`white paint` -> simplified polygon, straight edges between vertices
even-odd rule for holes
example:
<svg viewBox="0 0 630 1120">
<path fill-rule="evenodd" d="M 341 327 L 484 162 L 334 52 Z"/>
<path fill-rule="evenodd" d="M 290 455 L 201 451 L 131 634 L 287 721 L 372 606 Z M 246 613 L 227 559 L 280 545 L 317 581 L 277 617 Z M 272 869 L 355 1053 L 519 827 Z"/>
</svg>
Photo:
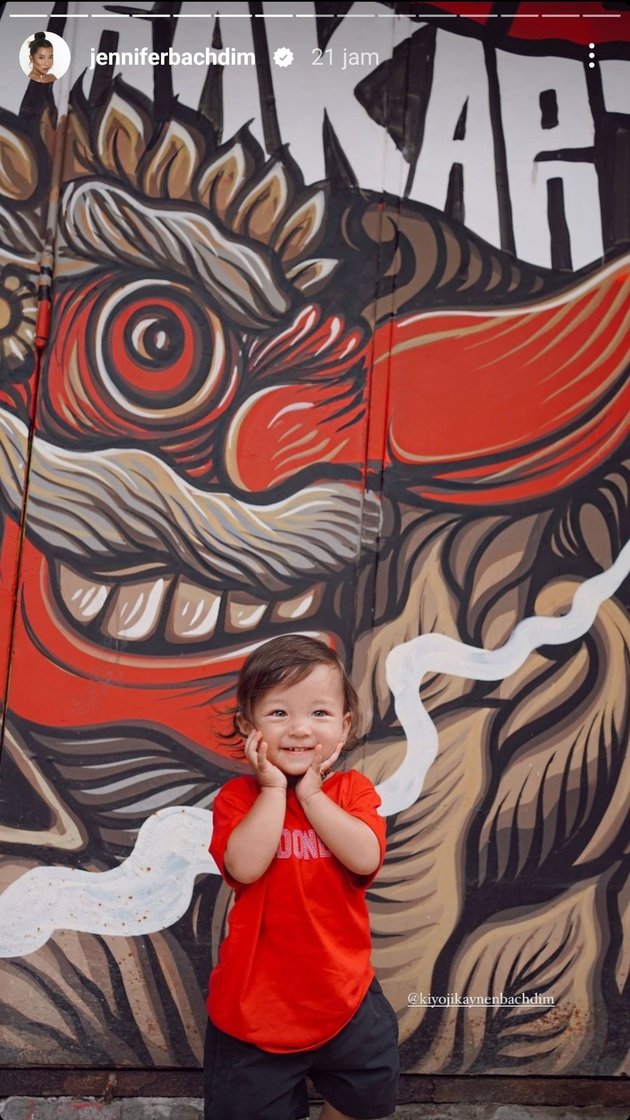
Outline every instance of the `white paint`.
<svg viewBox="0 0 630 1120">
<path fill-rule="evenodd" d="M 277 47 L 289 47 L 295 55 L 294 65 L 286 68 L 272 67 L 272 76 L 281 137 L 303 172 L 307 184 L 325 179 L 323 124 L 325 111 L 361 187 L 377 191 L 386 190 L 399 195 L 408 166 L 384 128 L 374 123 L 353 94 L 357 84 L 376 68 L 376 64 L 342 69 L 345 51 L 377 53 L 379 65 L 391 58 L 394 43 L 409 35 L 419 27 L 403 16 L 386 23 L 376 19 L 344 20 L 337 28 L 327 46 L 332 52 L 333 64 L 329 65 L 328 56 L 324 56 L 322 65 L 314 65 L 313 51 L 317 48 L 315 19 L 269 20 L 265 24 L 271 56 Z M 383 10 L 379 3 L 358 3 L 353 5 L 353 14 L 375 15 Z M 304 16 L 315 12 L 313 3 L 297 3 L 291 10 Z M 287 10 L 284 3 L 265 3 L 265 13 L 271 15 Z"/>
<path fill-rule="evenodd" d="M 273 1 L 264 4 L 269 51 L 289 46 L 296 57 L 292 67 L 270 67 L 281 138 L 300 167 L 307 184 L 325 179 L 323 140 L 324 112 L 328 115 L 361 188 L 402 195 L 410 167 L 386 131 L 369 117 L 353 93 L 358 82 L 391 57 L 394 45 L 403 42 L 421 27 L 404 16 L 391 17 L 378 2 L 357 3 L 331 36 L 323 66 L 313 66 L 313 52 L 317 45 L 314 4 L 303 0 L 291 7 L 294 18 L 286 18 L 286 4 Z M 533 58 L 499 50 L 497 59 L 517 255 L 543 267 L 551 264 L 547 209 L 547 179 L 562 177 L 574 270 L 600 259 L 603 252 L 596 171 L 590 163 L 555 162 L 536 164 L 536 154 L 547 148 L 581 148 L 593 145 L 594 128 L 582 62 L 554 57 Z M 483 49 L 477 41 L 441 30 L 437 32 L 433 87 L 427 113 L 425 134 L 412 189 L 413 200 L 443 209 L 452 163 L 463 163 L 466 225 L 492 244 L 500 244 L 493 147 Z M 84 90 L 88 93 L 96 72 L 89 70 L 91 55 L 106 27 L 119 33 L 119 51 L 151 49 L 151 23 L 143 19 L 117 19 L 100 3 L 72 4 L 68 14 L 87 18 L 68 19 L 63 32 L 72 49 L 72 64 L 66 76 L 52 87 L 58 104 L 84 69 Z M 223 67 L 224 141 L 248 123 L 254 137 L 264 146 L 259 89 L 254 66 Z M 33 22 L 8 18 L 24 7 L 10 2 L 2 18 L 3 54 L 10 61 L 0 74 L 0 105 L 16 113 L 26 90 L 17 55 L 25 36 L 45 27 L 52 3 L 37 5 L 42 17 Z M 630 112 L 630 62 L 606 59 L 600 64 L 606 109 L 611 112 Z M 221 25 L 223 45 L 238 51 L 253 51 L 252 19 L 246 2 L 231 2 Z M 194 19 L 192 6 L 185 5 L 185 18 L 177 22 L 173 47 L 180 52 L 203 48 L 211 42 L 214 19 Z M 196 108 L 207 73 L 205 66 L 173 66 L 173 90 L 181 103 Z M 114 67 L 133 88 L 152 98 L 155 68 L 142 65 Z M 548 130 L 541 129 L 539 99 L 541 89 L 556 89 L 559 106 L 559 127 Z M 350 51 L 378 54 L 378 62 L 341 69 Z M 452 141 L 453 131 L 466 97 L 468 101 L 467 135 L 463 141 Z M 410 91 L 413 95 L 414 74 L 410 74 Z"/>
<path fill-rule="evenodd" d="M 463 164 L 465 225 L 494 245 L 501 244 L 495 174 L 494 145 L 489 103 L 488 84 L 483 47 L 480 42 L 444 32 L 437 31 L 432 89 L 426 118 L 423 144 L 417 165 L 410 197 L 443 210 L 446 202 L 449 177 L 454 162 Z M 464 105 L 468 99 L 465 140 L 452 140 L 455 129 Z M 410 90 L 413 90 L 414 74 L 410 73 Z"/>
<path fill-rule="evenodd" d="M 569 228 L 573 270 L 578 269 L 600 258 L 603 250 L 597 175 L 593 164 L 558 161 L 535 163 L 536 156 L 544 150 L 591 148 L 594 141 L 594 124 L 588 100 L 584 67 L 580 62 L 554 57 L 528 58 L 498 50 L 497 57 L 504 133 L 506 144 L 508 174 L 513 213 L 516 251 L 519 258 L 547 267 L 551 266 L 551 243 L 547 215 L 547 179 L 560 177 L 563 181 L 566 217 Z M 540 92 L 550 89 L 556 90 L 558 109 L 558 126 L 550 129 L 541 128 Z"/>
<path fill-rule="evenodd" d="M 420 684 L 426 673 L 441 673 L 474 680 L 503 680 L 520 668 L 534 650 L 545 645 L 562 645 L 583 637 L 591 627 L 601 604 L 616 592 L 630 572 L 630 540 L 624 547 L 611 568 L 583 583 L 576 592 L 570 610 L 562 617 L 530 617 L 519 623 L 506 643 L 493 651 L 466 645 L 441 633 L 421 635 L 393 649 L 387 657 L 387 681 L 395 700 L 395 708 L 407 740 L 407 753 L 399 769 L 377 788 L 382 800 L 381 814 L 387 816 L 410 807 L 420 796 L 426 775 L 439 750 L 437 730 L 419 697 Z"/>
<path fill-rule="evenodd" d="M 600 63 L 600 70 L 605 108 L 609 112 L 630 114 L 630 61 L 624 60 L 605 60 Z"/>
<path fill-rule="evenodd" d="M 188 908 L 196 875 L 219 872 L 208 851 L 212 817 L 208 811 L 195 808 L 170 806 L 157 812 L 142 825 L 132 854 L 117 867 L 104 872 L 94 873 L 60 867 L 37 867 L 25 873 L 5 890 L 0 899 L 0 956 L 27 955 L 44 945 L 55 929 L 73 929 L 109 936 L 137 936 L 168 927 L 181 918 Z"/>
</svg>

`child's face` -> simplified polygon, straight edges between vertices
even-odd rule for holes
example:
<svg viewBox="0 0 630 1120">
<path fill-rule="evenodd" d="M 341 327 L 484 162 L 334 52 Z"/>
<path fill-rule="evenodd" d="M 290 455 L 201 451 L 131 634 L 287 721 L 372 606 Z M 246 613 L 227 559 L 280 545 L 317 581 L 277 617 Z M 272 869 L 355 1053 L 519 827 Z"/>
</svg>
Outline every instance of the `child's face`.
<svg viewBox="0 0 630 1120">
<path fill-rule="evenodd" d="M 281 684 L 268 691 L 255 703 L 252 713 L 253 727 L 262 733 L 263 740 L 267 743 L 267 759 L 289 777 L 300 777 L 312 763 L 315 747 L 322 746 L 322 761 L 327 760 L 340 743 L 345 743 L 349 733 L 351 722 L 350 712 L 344 712 L 342 681 L 339 673 L 333 666 L 322 664 L 316 666 L 302 681 L 292 684 Z M 251 730 L 251 725 L 244 722 L 242 730 Z"/>
</svg>

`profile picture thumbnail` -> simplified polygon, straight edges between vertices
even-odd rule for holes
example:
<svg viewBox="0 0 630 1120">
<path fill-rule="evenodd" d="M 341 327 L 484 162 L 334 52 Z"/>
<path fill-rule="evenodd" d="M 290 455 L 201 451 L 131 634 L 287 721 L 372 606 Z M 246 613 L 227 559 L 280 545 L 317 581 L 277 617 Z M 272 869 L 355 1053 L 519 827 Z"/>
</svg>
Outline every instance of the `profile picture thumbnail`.
<svg viewBox="0 0 630 1120">
<path fill-rule="evenodd" d="M 24 41 L 19 52 L 19 64 L 24 74 L 32 81 L 38 84 L 51 84 L 66 73 L 69 67 L 71 59 L 71 54 L 69 46 L 62 37 L 52 32 L 37 30 Z"/>
</svg>

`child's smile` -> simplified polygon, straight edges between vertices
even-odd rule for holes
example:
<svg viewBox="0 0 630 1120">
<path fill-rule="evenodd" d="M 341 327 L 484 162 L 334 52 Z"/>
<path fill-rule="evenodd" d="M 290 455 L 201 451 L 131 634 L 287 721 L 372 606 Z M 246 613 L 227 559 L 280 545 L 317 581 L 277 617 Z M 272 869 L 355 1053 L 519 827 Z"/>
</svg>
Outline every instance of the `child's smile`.
<svg viewBox="0 0 630 1120">
<path fill-rule="evenodd" d="M 334 667 L 320 663 L 302 680 L 293 684 L 281 684 L 269 690 L 254 705 L 252 711 L 252 726 L 262 733 L 262 738 L 267 745 L 267 760 L 289 777 L 300 777 L 311 764 L 317 746 L 321 746 L 321 759 L 324 763 L 347 738 L 351 721 L 350 714 L 343 710 L 343 692 L 339 674 Z"/>
</svg>

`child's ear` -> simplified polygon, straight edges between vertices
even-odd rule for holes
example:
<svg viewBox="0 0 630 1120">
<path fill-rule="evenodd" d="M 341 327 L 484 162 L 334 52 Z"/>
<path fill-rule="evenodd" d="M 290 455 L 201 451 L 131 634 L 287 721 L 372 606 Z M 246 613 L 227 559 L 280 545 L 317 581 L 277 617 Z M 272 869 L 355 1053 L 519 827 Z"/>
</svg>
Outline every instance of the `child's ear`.
<svg viewBox="0 0 630 1120">
<path fill-rule="evenodd" d="M 341 742 L 345 745 L 351 730 L 352 722 L 352 716 L 349 711 L 344 714 L 343 721 L 343 731 L 342 735 Z"/>
<path fill-rule="evenodd" d="M 241 736 L 246 739 L 253 729 L 253 724 L 247 720 L 237 711 L 236 720 L 236 725 Z"/>
</svg>

